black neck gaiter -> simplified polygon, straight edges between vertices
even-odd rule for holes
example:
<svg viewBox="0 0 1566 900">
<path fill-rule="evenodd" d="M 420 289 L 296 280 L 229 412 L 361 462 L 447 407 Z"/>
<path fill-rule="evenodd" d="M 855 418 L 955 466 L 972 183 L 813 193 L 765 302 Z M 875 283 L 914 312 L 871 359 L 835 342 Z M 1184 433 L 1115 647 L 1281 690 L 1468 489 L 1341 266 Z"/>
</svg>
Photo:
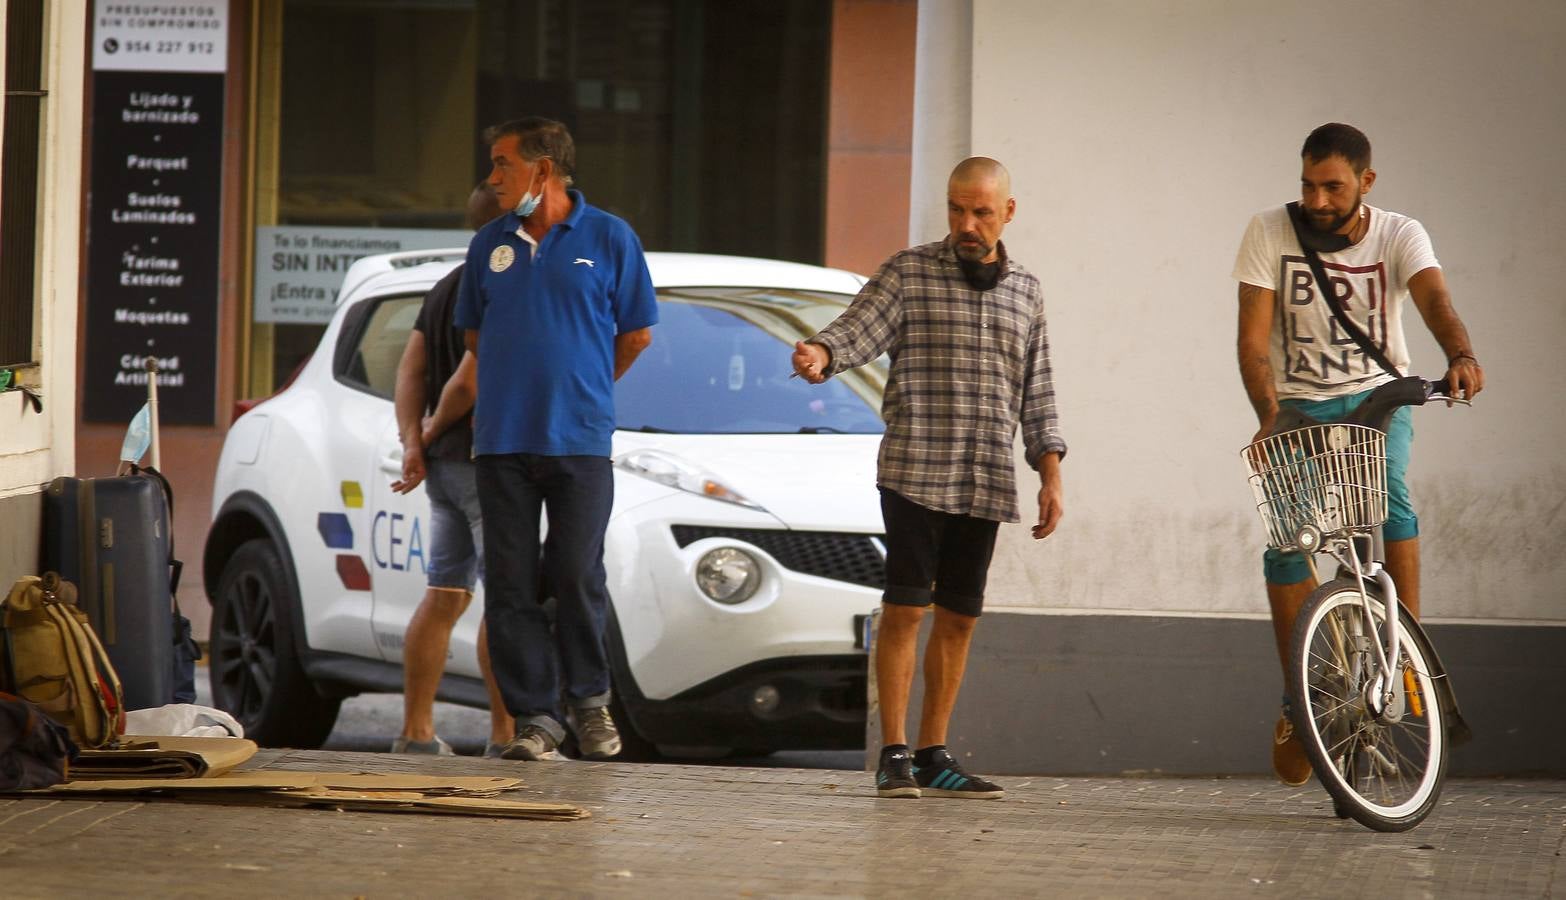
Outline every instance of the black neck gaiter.
<svg viewBox="0 0 1566 900">
<path fill-rule="evenodd" d="M 1318 253 L 1342 251 L 1351 245 L 1349 237 L 1339 233 L 1318 231 L 1305 215 L 1298 201 L 1287 203 L 1287 209 L 1296 229 L 1296 235 L 1305 249 L 1314 250 Z"/>
<path fill-rule="evenodd" d="M 980 291 L 989 291 L 997 285 L 1008 258 L 1005 246 L 998 242 L 996 260 L 990 263 L 971 262 L 958 257 L 957 262 L 966 281 L 971 288 Z"/>
<path fill-rule="evenodd" d="M 977 291 L 986 291 L 994 288 L 998 282 L 1001 266 L 1000 259 L 990 263 L 972 262 L 958 258 L 958 265 L 968 285 Z"/>
</svg>

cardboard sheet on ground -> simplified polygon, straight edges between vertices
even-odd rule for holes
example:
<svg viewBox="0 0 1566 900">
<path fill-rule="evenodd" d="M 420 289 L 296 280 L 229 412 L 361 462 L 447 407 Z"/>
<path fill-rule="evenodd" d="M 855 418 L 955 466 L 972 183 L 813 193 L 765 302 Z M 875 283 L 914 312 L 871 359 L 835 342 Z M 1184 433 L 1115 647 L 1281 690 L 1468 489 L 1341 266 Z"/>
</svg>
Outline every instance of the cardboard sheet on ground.
<svg viewBox="0 0 1566 900">
<path fill-rule="evenodd" d="M 433 796 L 411 791 L 348 791 L 325 788 L 279 790 L 260 792 L 245 796 L 242 802 L 255 805 L 295 807 L 319 807 L 349 811 L 425 813 L 563 821 L 589 818 L 590 812 L 573 804 L 514 800 L 489 797 L 461 796 Z M 224 802 L 231 794 L 190 794 L 190 799 L 199 802 Z"/>
<path fill-rule="evenodd" d="M 429 795 L 461 795 L 472 796 L 491 795 L 523 787 L 525 782 L 521 778 L 486 776 L 446 776 L 411 773 L 361 773 L 323 772 L 315 773 L 318 784 L 323 787 L 344 790 L 379 791 L 414 791 Z"/>
<path fill-rule="evenodd" d="M 109 750 L 83 750 L 69 772 L 72 780 L 85 779 L 200 778 L 227 772 L 250 759 L 257 751 L 257 744 L 247 739 L 228 737 L 127 736 L 121 738 L 121 748 Z"/>
<path fill-rule="evenodd" d="M 413 774 L 314 772 L 286 770 L 246 770 L 199 778 L 83 779 L 45 789 L 54 792 L 87 793 L 112 793 L 244 791 L 329 789 L 353 791 L 395 791 L 441 796 L 493 796 L 503 791 L 516 789 L 525 785 L 521 779 L 489 776 L 448 776 Z"/>
<path fill-rule="evenodd" d="M 238 771 L 198 778 L 162 778 L 79 780 L 30 793 L 65 794 L 95 798 L 154 799 L 234 805 L 298 808 L 322 807 L 354 811 L 428 813 L 559 821 L 589 818 L 590 812 L 573 804 L 511 800 L 498 797 L 502 792 L 523 787 L 522 779 L 503 777 L 261 770 Z"/>
</svg>

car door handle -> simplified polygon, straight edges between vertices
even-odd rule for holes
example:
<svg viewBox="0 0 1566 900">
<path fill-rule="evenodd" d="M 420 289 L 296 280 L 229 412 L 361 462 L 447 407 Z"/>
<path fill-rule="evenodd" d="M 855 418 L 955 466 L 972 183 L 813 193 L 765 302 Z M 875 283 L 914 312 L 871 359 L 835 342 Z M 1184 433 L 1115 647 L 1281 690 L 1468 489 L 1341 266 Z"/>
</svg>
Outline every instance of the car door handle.
<svg viewBox="0 0 1566 900">
<path fill-rule="evenodd" d="M 383 471 L 390 474 L 401 475 L 403 467 L 403 453 L 400 447 L 386 453 L 382 458 L 380 462 L 380 466 Z"/>
</svg>

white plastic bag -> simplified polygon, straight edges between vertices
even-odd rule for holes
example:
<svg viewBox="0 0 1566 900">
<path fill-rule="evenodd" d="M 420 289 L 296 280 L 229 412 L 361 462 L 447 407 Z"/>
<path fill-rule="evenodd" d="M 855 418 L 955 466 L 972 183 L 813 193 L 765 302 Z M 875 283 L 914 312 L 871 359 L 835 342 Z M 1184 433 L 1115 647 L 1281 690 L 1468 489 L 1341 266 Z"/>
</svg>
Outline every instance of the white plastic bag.
<svg viewBox="0 0 1566 900">
<path fill-rule="evenodd" d="M 219 709 L 193 704 L 170 704 L 161 707 L 127 711 L 125 734 L 141 736 L 244 737 L 244 727 L 229 714 Z"/>
</svg>

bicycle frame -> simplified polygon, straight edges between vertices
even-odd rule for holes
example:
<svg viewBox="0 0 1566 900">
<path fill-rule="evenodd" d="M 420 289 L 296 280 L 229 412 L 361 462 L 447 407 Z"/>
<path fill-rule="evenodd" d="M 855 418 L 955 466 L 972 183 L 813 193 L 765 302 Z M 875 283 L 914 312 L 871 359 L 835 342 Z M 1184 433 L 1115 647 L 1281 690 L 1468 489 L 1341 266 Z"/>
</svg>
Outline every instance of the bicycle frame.
<svg viewBox="0 0 1566 900">
<path fill-rule="evenodd" d="M 1438 798 L 1451 747 L 1470 737 L 1444 670 L 1423 628 L 1412 617 L 1404 621 L 1398 586 L 1384 564 L 1382 527 L 1390 513 L 1386 441 L 1392 417 L 1400 407 L 1422 405 L 1434 398 L 1463 404 L 1466 398 L 1449 398 L 1445 384 L 1407 376 L 1377 387 L 1347 416 L 1323 422 L 1295 409 L 1284 409 L 1268 432 L 1241 449 L 1253 495 L 1272 550 L 1301 554 L 1316 577 L 1316 555 L 1324 553 L 1339 562 L 1338 575 L 1315 588 L 1302 604 L 1285 653 L 1285 694 L 1293 727 L 1302 734 L 1308 760 L 1333 799 L 1335 813 L 1379 831 L 1405 831 L 1425 820 Z M 1379 620 L 1375 604 L 1385 604 Z"/>
<path fill-rule="evenodd" d="M 1364 698 L 1371 703 L 1368 711 L 1378 719 L 1400 720 L 1405 706 L 1403 679 L 1395 675 L 1395 663 L 1399 656 L 1400 624 L 1398 592 L 1395 583 L 1372 549 L 1362 561 L 1357 544 L 1358 540 L 1370 538 L 1368 534 L 1339 533 L 1328 537 L 1322 548 L 1354 575 L 1359 591 L 1364 634 L 1376 634 L 1370 597 L 1365 585 L 1368 579 L 1374 579 L 1383 593 L 1385 608 L 1385 646 L 1371 641 L 1378 667 L 1378 677 L 1382 683 L 1375 685 L 1375 696 Z"/>
<path fill-rule="evenodd" d="M 1259 509 L 1272 534 L 1273 545 L 1302 552 L 1309 558 L 1316 552 L 1327 552 L 1356 578 L 1366 634 L 1376 634 L 1367 580 L 1374 579 L 1386 601 L 1384 644 L 1373 643 L 1381 683 L 1373 685 L 1373 696 L 1366 696 L 1367 709 L 1377 720 L 1398 722 L 1405 708 L 1403 679 L 1395 672 L 1401 631 L 1397 585 L 1376 556 L 1381 536 L 1380 523 L 1385 520 L 1385 434 L 1392 415 L 1399 407 L 1423 405 L 1432 399 L 1470 406 L 1468 398 L 1452 397 L 1446 381 L 1431 382 L 1411 375 L 1378 387 L 1355 412 L 1335 422 L 1322 422 L 1301 414 L 1279 421 L 1273 434 L 1246 447 Z M 1314 513 L 1344 490 L 1352 492 L 1353 503 L 1346 505 L 1349 515 L 1336 522 Z M 1323 444 L 1319 429 L 1344 425 L 1375 437 L 1363 439 L 1362 449 L 1352 431 L 1332 432 Z M 1367 540 L 1371 543 L 1363 555 L 1357 542 Z M 1302 507 L 1306 515 L 1293 517 L 1294 506 Z M 1296 443 L 1288 440 L 1290 434 L 1304 435 Z M 1313 469 L 1319 459 L 1322 470 Z"/>
</svg>

